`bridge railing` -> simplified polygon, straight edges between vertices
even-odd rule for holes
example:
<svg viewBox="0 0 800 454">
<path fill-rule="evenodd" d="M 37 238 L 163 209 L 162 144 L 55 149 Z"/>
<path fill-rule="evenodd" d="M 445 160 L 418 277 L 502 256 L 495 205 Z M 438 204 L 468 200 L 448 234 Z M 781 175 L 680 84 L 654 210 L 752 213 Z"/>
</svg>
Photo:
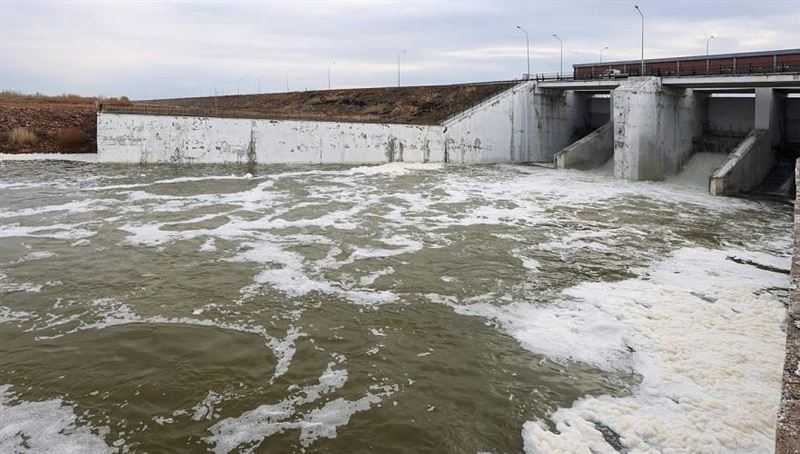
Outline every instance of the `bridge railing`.
<svg viewBox="0 0 800 454">
<path fill-rule="evenodd" d="M 646 68 L 643 75 L 662 77 L 691 77 L 714 76 L 743 76 L 759 74 L 775 74 L 800 73 L 800 57 L 781 61 L 776 64 L 762 65 L 755 64 L 719 65 L 710 61 L 707 67 L 698 67 L 698 63 L 705 66 L 704 61 L 692 61 L 692 65 L 688 68 L 681 68 L 676 62 L 668 63 L 676 68 Z M 591 74 L 573 79 L 577 80 L 605 80 L 641 76 L 641 70 L 639 66 L 632 65 L 624 72 L 612 64 L 607 67 L 598 65 L 594 69 L 603 71 Z M 542 80 L 557 80 L 546 74 L 542 74 Z"/>
</svg>

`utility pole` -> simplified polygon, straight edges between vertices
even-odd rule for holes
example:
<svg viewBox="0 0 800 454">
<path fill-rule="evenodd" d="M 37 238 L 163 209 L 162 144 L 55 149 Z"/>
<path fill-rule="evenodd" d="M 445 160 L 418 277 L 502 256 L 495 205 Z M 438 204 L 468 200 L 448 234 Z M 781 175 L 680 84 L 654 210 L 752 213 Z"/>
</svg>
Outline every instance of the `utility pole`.
<svg viewBox="0 0 800 454">
<path fill-rule="evenodd" d="M 397 57 L 397 86 L 400 87 L 401 85 L 401 56 L 406 53 L 406 49 L 402 49 L 404 50 L 398 52 Z"/>
<path fill-rule="evenodd" d="M 560 70 L 559 74 L 563 74 L 563 41 L 557 34 L 553 34 L 553 38 L 554 37 L 559 40 L 560 44 Z"/>
<path fill-rule="evenodd" d="M 708 74 L 710 69 L 709 52 L 709 48 L 710 42 L 713 38 L 714 40 L 714 35 L 710 35 L 706 43 L 706 74 Z"/>
<path fill-rule="evenodd" d="M 527 63 L 527 72 L 526 79 L 530 79 L 530 71 L 531 73 L 530 64 L 530 46 L 529 35 L 527 31 L 520 26 L 518 25 L 515 27 L 520 30 L 525 34 L 526 38 Z"/>
<path fill-rule="evenodd" d="M 635 8 L 641 16 L 641 69 L 640 76 L 644 76 L 645 71 L 644 48 L 644 16 L 640 8 L 635 4 Z"/>
</svg>

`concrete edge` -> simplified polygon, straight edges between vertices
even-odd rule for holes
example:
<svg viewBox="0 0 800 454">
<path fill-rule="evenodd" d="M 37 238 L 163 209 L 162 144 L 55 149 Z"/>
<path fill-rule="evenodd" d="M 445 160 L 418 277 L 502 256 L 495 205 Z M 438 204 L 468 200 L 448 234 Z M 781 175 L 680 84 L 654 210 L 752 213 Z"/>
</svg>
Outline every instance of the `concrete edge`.
<svg viewBox="0 0 800 454">
<path fill-rule="evenodd" d="M 528 80 L 524 80 L 503 91 L 481 101 L 441 121 L 438 125 L 447 127 L 474 112 L 496 102 L 504 97 L 514 93 L 514 91 L 522 87 L 527 84 L 535 85 L 533 81 Z"/>
<path fill-rule="evenodd" d="M 589 142 L 594 141 L 597 137 L 612 131 L 611 150 L 610 158 L 613 158 L 613 130 L 613 121 L 606 122 L 607 123 L 555 153 L 553 160 L 554 167 L 559 168 L 568 168 L 589 169 L 599 166 L 571 166 L 567 167 L 564 161 L 565 156 L 576 149 L 581 147 Z M 604 164 L 600 164 L 601 167 Z"/>
<path fill-rule="evenodd" d="M 782 381 L 781 402 L 777 416 L 775 450 L 776 454 L 800 454 L 800 287 L 800 229 L 800 199 L 795 199 L 794 250 L 792 262 L 790 291 L 787 314 L 786 353 Z M 796 163 L 795 176 L 796 180 L 800 185 L 800 158 Z"/>
<path fill-rule="evenodd" d="M 739 163 L 758 143 L 769 131 L 764 129 L 753 129 L 734 149 L 728 156 L 724 162 L 718 166 L 709 178 L 709 192 L 713 195 L 730 195 L 736 192 L 730 189 L 731 185 L 729 179 L 733 171 Z"/>
</svg>

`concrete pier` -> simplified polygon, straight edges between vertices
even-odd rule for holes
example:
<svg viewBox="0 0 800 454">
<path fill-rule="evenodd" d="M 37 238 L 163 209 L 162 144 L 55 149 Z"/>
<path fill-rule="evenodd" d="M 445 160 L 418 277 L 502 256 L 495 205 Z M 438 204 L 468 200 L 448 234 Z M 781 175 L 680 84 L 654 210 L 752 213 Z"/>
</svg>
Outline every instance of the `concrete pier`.
<svg viewBox="0 0 800 454">
<path fill-rule="evenodd" d="M 628 79 L 612 92 L 613 107 L 615 176 L 620 179 L 639 180 L 660 180 L 679 171 L 694 151 L 694 144 L 702 136 L 706 110 L 705 95 L 697 93 L 693 90 L 663 86 L 659 77 L 636 77 Z"/>
</svg>

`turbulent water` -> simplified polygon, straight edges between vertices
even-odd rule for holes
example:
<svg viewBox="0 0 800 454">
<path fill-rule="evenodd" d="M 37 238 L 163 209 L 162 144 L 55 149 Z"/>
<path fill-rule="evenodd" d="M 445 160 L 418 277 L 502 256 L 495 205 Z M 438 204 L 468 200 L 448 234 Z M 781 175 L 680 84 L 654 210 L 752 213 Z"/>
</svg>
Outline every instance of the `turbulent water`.
<svg viewBox="0 0 800 454">
<path fill-rule="evenodd" d="M 372 167 L 113 166 L 79 162 L 2 161 L 0 171 L 0 452 L 20 450 L 63 452 L 299 451 L 328 452 L 764 452 L 772 450 L 783 352 L 782 331 L 791 247 L 791 206 L 776 202 L 710 197 L 700 184 L 616 182 L 607 172 L 579 172 L 520 166 L 453 166 L 394 164 Z"/>
</svg>

